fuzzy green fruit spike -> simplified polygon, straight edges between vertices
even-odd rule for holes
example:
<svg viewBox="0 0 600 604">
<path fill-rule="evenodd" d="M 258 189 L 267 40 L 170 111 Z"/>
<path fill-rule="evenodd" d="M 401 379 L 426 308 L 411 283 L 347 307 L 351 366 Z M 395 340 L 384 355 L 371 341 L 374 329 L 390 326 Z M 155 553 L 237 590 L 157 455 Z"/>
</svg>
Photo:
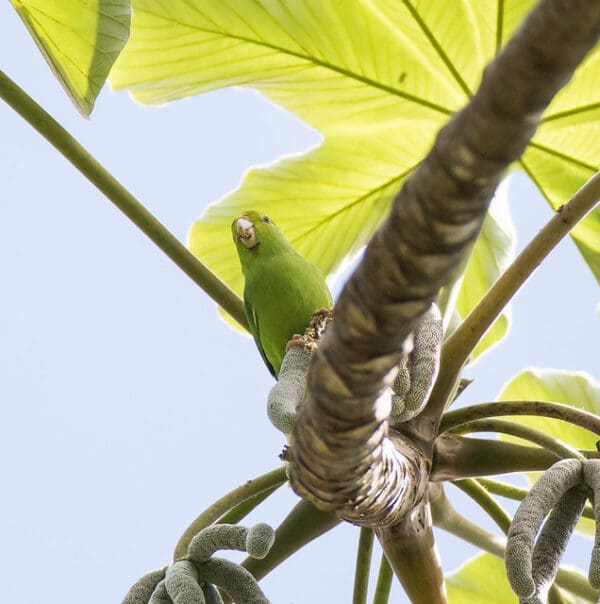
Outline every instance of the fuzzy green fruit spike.
<svg viewBox="0 0 600 604">
<path fill-rule="evenodd" d="M 297 253 L 276 225 L 266 216 L 255 211 L 246 211 L 232 222 L 232 234 L 238 252 L 245 281 L 244 298 L 246 313 L 250 328 L 260 352 L 270 372 L 277 377 L 288 343 L 295 334 L 303 334 L 315 312 L 322 308 L 332 308 L 333 302 L 324 277 L 317 267 L 308 262 Z"/>
</svg>

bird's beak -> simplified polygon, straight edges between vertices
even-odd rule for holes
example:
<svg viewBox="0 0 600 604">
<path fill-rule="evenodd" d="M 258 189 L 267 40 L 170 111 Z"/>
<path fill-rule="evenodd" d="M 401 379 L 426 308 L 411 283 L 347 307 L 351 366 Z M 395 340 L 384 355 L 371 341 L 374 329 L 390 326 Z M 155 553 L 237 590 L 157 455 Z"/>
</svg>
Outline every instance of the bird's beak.
<svg viewBox="0 0 600 604">
<path fill-rule="evenodd" d="M 255 247 L 258 243 L 255 231 L 254 223 L 246 216 L 242 216 L 236 220 L 236 231 L 240 240 L 246 248 L 251 249 Z"/>
</svg>

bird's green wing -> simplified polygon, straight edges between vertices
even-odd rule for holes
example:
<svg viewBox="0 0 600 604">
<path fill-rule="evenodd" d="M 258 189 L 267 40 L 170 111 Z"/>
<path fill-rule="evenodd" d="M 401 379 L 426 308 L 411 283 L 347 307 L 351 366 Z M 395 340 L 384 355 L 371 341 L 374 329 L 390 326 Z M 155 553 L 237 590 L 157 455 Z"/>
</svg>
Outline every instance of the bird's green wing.
<svg viewBox="0 0 600 604">
<path fill-rule="evenodd" d="M 277 377 L 273 367 L 267 358 L 261 342 L 259 323 L 257 315 L 252 305 L 245 296 L 244 298 L 245 310 L 249 325 L 258 349 L 266 365 L 273 377 Z"/>
</svg>

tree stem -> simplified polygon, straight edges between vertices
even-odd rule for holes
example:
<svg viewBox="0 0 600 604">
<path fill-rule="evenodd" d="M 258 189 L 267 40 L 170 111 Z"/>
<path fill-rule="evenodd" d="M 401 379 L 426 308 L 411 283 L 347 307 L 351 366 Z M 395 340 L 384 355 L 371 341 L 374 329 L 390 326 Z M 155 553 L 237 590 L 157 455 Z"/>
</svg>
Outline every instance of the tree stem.
<svg viewBox="0 0 600 604">
<path fill-rule="evenodd" d="M 425 499 L 408 515 L 397 525 L 376 528 L 375 533 L 385 553 L 387 559 L 394 573 L 401 583 L 408 598 L 414 604 L 447 604 L 445 589 L 444 576 L 435 542 L 430 511 L 428 503 Z"/>
<path fill-rule="evenodd" d="M 489 492 L 510 499 L 518 501 L 522 501 L 527 494 L 529 490 L 522 488 L 499 481 L 482 477 L 476 480 Z M 582 516 L 591 520 L 595 519 L 594 513 L 590 504 L 586 503 L 582 513 Z"/>
<path fill-rule="evenodd" d="M 244 328 L 249 330 L 243 305 L 239 297 L 200 261 L 153 215 L 120 183 L 69 133 L 0 69 L 0 97 L 19 114 L 67 159 L 170 258 L 181 269 Z"/>
<path fill-rule="evenodd" d="M 373 604 L 388 604 L 393 575 L 391 567 L 384 554 L 381 559 L 379 572 L 374 597 Z"/>
<path fill-rule="evenodd" d="M 366 604 L 367 600 L 369 576 L 372 556 L 373 536 L 373 529 L 364 527 L 360 529 L 360 535 L 357 553 L 354 584 L 353 597 L 352 604 Z"/>
</svg>

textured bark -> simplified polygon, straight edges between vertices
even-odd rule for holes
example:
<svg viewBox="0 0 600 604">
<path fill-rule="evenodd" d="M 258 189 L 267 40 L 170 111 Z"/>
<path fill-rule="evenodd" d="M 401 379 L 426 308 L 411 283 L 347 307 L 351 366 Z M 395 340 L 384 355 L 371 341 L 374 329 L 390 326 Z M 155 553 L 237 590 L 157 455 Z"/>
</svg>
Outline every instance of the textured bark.
<svg viewBox="0 0 600 604">
<path fill-rule="evenodd" d="M 506 168 L 522 154 L 538 123 L 542 112 L 598 39 L 600 24 L 600 3 L 587 0 L 543 0 L 494 62 L 486 70 L 479 90 L 466 108 L 454 116 L 439 134 L 431 152 L 396 197 L 390 215 L 374 235 L 361 262 L 336 304 L 336 316 L 313 360 L 309 377 L 310 399 L 302 408 L 293 431 L 290 474 L 293 487 L 302 496 L 356 524 L 375 526 L 396 524 L 419 503 L 426 489 L 436 422 L 419 426 L 413 437 L 389 439 L 387 420 L 390 405 L 379 397 L 386 380 L 398 362 L 401 347 L 480 231 L 490 200 Z"/>
</svg>

